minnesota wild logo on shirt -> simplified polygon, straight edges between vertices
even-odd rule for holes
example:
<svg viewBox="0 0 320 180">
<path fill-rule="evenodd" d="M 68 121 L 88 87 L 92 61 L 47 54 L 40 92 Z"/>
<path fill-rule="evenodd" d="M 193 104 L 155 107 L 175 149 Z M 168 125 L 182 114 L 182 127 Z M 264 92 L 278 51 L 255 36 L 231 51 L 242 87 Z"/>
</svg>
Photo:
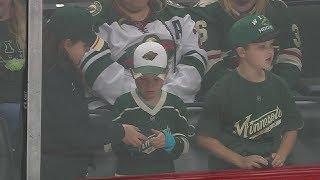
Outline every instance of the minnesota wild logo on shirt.
<svg viewBox="0 0 320 180">
<path fill-rule="evenodd" d="M 243 120 L 241 120 L 237 121 L 234 126 L 235 130 L 234 129 L 233 133 L 241 137 L 248 139 L 254 139 L 260 136 L 269 132 L 274 128 L 280 125 L 282 121 L 282 113 L 281 109 L 277 106 L 275 109 L 270 111 L 256 119 L 252 119 L 252 114 L 251 114 L 245 117 L 244 123 Z M 241 124 L 242 121 L 243 123 Z"/>
</svg>

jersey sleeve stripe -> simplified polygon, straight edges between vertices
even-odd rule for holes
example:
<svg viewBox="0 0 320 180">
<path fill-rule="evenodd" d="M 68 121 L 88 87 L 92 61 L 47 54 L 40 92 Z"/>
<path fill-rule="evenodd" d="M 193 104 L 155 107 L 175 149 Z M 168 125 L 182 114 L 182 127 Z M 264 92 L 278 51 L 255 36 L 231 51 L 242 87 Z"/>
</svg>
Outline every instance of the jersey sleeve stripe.
<svg viewBox="0 0 320 180">
<path fill-rule="evenodd" d="M 142 109 L 139 107 L 134 107 L 132 108 L 127 108 L 122 111 L 119 115 L 120 116 L 118 116 L 112 120 L 114 122 L 120 119 L 122 116 L 126 111 L 132 111 L 138 109 Z"/>
<path fill-rule="evenodd" d="M 106 53 L 101 53 L 98 55 L 92 58 L 90 62 L 88 62 L 86 66 L 82 69 L 82 71 L 84 74 L 86 81 L 91 88 L 100 74 L 113 63 L 115 63 L 111 60 L 110 55 L 108 52 L 104 52 Z"/>
<path fill-rule="evenodd" d="M 90 65 L 94 62 L 96 61 L 100 61 L 102 59 L 106 60 L 104 61 L 109 61 L 111 65 L 113 62 L 110 57 L 110 51 L 109 49 L 104 51 L 103 51 L 100 53 L 99 53 L 91 58 L 85 63 L 84 64 L 82 68 L 81 68 L 84 73 Z M 108 59 L 106 58 L 107 56 L 108 58 Z M 102 57 L 104 58 L 101 58 Z"/>
<path fill-rule="evenodd" d="M 177 112 L 179 117 L 183 119 L 186 123 L 188 123 L 187 118 L 184 116 L 182 116 L 179 110 L 179 109 L 176 108 L 172 106 L 163 106 L 163 108 L 168 108 L 173 109 Z"/>
<path fill-rule="evenodd" d="M 182 153 L 183 154 L 187 153 L 189 150 L 190 145 L 188 140 L 186 136 L 183 134 L 179 133 L 175 133 L 172 135 L 176 138 L 178 138 L 182 140 L 184 145 L 184 147 Z"/>
<path fill-rule="evenodd" d="M 104 52 L 104 51 L 109 49 L 106 43 L 104 43 L 104 44 L 100 51 L 96 51 L 95 49 L 89 49 L 91 50 L 87 53 L 85 55 L 80 65 L 80 69 L 82 69 L 89 60 L 93 57 L 100 53 Z"/>
<path fill-rule="evenodd" d="M 301 60 L 297 57 L 293 55 L 285 54 L 280 54 L 278 58 L 277 59 L 276 63 L 286 63 L 294 65 L 298 67 L 300 71 L 302 69 L 302 65 Z"/>
<path fill-rule="evenodd" d="M 188 56 L 186 57 L 184 57 L 180 62 L 180 64 L 182 64 L 194 67 L 195 68 L 196 68 L 202 78 L 204 76 L 205 68 L 204 64 L 196 58 Z"/>
<path fill-rule="evenodd" d="M 296 48 L 287 48 L 289 49 L 285 49 L 280 52 L 280 54 L 286 54 L 295 56 L 299 58 L 300 59 L 302 59 L 302 54 L 300 50 Z"/>
<path fill-rule="evenodd" d="M 220 50 L 209 50 L 211 51 L 207 51 L 208 59 L 209 61 L 212 60 L 220 59 L 222 54 Z"/>
<path fill-rule="evenodd" d="M 190 51 L 183 55 L 186 56 L 190 56 L 194 57 L 198 59 L 202 62 L 205 67 L 207 64 L 206 58 L 201 54 L 198 52 L 194 50 Z"/>
</svg>

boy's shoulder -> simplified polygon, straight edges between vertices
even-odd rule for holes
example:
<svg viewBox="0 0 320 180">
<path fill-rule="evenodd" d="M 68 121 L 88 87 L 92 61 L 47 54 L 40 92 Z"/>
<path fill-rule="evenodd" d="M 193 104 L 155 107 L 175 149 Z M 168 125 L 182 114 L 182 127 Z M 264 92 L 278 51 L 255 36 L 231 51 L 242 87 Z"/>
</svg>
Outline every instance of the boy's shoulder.
<svg viewBox="0 0 320 180">
<path fill-rule="evenodd" d="M 182 99 L 175 95 L 171 93 L 165 91 L 165 93 L 167 93 L 166 105 L 185 105 Z"/>
<path fill-rule="evenodd" d="M 220 79 L 211 87 L 209 91 L 213 91 L 218 93 L 223 92 L 228 88 L 231 86 L 234 81 L 233 80 L 236 75 L 236 71 L 234 70 L 230 72 L 225 75 Z"/>
<path fill-rule="evenodd" d="M 288 84 L 287 84 L 285 80 L 284 80 L 279 76 L 275 74 L 272 72 L 268 71 L 267 73 L 268 77 L 268 80 L 273 82 L 273 85 L 276 86 L 280 87 L 281 88 L 290 89 Z"/>
<path fill-rule="evenodd" d="M 126 92 L 128 93 L 123 94 L 116 99 L 115 106 L 129 106 L 134 103 L 134 98 L 133 100 L 132 93 L 130 92 Z"/>
<path fill-rule="evenodd" d="M 234 71 L 231 71 L 225 75 L 220 79 L 209 89 L 205 95 L 204 100 L 206 102 L 211 102 L 208 104 L 212 104 L 210 103 L 217 101 L 217 97 L 219 100 L 220 101 L 226 101 L 230 96 L 232 86 L 234 81 L 233 82 L 234 76 Z"/>
<path fill-rule="evenodd" d="M 286 82 L 278 75 L 270 71 L 266 71 L 266 73 L 269 79 L 280 84 L 285 84 Z"/>
</svg>

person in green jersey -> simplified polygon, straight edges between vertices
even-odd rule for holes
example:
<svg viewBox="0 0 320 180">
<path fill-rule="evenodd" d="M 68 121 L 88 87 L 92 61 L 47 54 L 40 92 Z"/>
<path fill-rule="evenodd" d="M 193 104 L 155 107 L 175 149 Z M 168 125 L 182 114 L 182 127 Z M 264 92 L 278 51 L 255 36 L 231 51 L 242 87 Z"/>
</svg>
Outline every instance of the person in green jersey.
<svg viewBox="0 0 320 180">
<path fill-rule="evenodd" d="M 239 58 L 239 66 L 234 70 L 217 82 L 209 91 L 207 95 L 203 113 L 199 121 L 197 129 L 197 141 L 200 146 L 206 149 L 210 152 L 208 163 L 210 169 L 225 169 L 236 168 L 249 169 L 265 167 L 280 167 L 287 163 L 288 157 L 295 143 L 297 135 L 297 131 L 303 127 L 303 122 L 299 113 L 296 108 L 294 100 L 290 92 L 288 85 L 278 76 L 269 71 L 265 70 L 271 67 L 274 54 L 274 48 L 273 43 L 278 33 L 264 15 L 254 14 L 245 17 L 236 22 L 232 27 L 229 33 L 230 41 Z"/>
<path fill-rule="evenodd" d="M 112 149 L 116 154 L 118 161 L 116 171 L 116 175 L 126 175 L 149 174 L 171 172 L 175 171 L 173 160 L 177 159 L 182 153 L 188 152 L 189 144 L 187 137 L 188 129 L 186 108 L 182 100 L 178 97 L 161 89 L 165 81 L 166 75 L 168 71 L 168 57 L 165 48 L 159 43 L 152 41 L 147 41 L 137 46 L 134 52 L 133 58 L 133 69 L 131 69 L 131 73 L 135 81 L 137 88 L 117 98 L 115 103 L 114 118 L 113 122 L 130 124 L 136 126 L 148 139 L 143 143 L 141 147 L 136 148 L 119 143 L 112 143 Z"/>
<path fill-rule="evenodd" d="M 276 30 L 280 32 L 278 37 L 274 39 L 277 46 L 277 51 L 273 62 L 270 68 L 272 72 L 278 75 L 286 81 L 292 90 L 296 90 L 300 87 L 298 83 L 300 78 L 302 66 L 302 55 L 301 51 L 302 45 L 302 39 L 299 32 L 299 25 L 297 25 L 288 10 L 287 6 L 283 1 L 277 0 L 241 0 L 237 1 L 233 0 L 220 0 L 208 3 L 201 1 L 197 6 L 190 9 L 190 15 L 196 23 L 196 28 L 199 34 L 202 47 L 207 51 L 208 59 L 206 73 L 203 79 L 199 96 L 203 96 L 210 88 L 215 83 L 222 77 L 227 74 L 238 65 L 238 61 L 235 57 L 236 53 L 232 51 L 232 47 L 230 43 L 228 43 L 228 32 L 233 24 L 242 17 L 256 13 L 264 14 L 270 21 Z"/>
</svg>

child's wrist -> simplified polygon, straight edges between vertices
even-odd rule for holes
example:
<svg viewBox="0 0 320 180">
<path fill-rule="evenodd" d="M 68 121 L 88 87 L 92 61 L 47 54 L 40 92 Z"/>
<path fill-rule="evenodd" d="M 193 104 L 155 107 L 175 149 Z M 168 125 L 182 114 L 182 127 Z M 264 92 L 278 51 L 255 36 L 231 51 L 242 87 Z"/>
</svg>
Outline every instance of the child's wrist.
<svg viewBox="0 0 320 180">
<path fill-rule="evenodd" d="M 172 134 L 167 130 L 163 130 L 162 133 L 164 134 L 165 138 L 165 145 L 164 149 L 168 152 L 171 152 L 173 149 L 176 143 L 174 138 Z"/>
</svg>

